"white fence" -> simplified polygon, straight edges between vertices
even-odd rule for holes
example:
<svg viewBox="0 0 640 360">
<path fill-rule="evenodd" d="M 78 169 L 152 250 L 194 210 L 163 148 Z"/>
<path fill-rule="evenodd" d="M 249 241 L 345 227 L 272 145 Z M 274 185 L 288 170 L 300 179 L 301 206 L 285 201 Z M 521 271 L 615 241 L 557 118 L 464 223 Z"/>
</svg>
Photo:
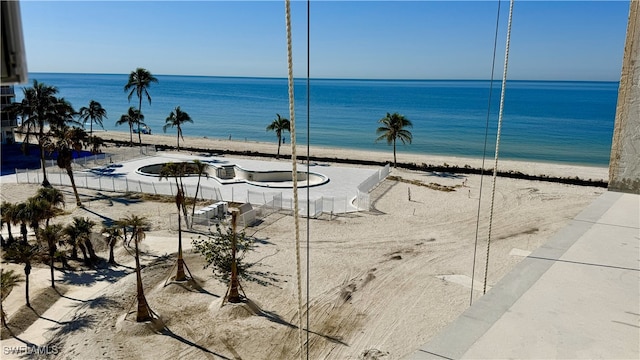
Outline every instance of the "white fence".
<svg viewBox="0 0 640 360">
<path fill-rule="evenodd" d="M 390 166 L 388 163 L 386 166 L 379 170 L 364 181 L 357 187 L 357 197 L 356 202 L 358 210 L 369 210 L 371 205 L 370 200 L 370 192 L 384 179 L 389 175 L 390 171 Z"/>
<path fill-rule="evenodd" d="M 321 213 L 330 213 L 334 214 L 351 212 L 348 197 L 327 197 L 323 196 L 315 199 L 311 199 L 307 204 L 307 198 L 298 198 L 299 215 L 302 216 L 318 217 Z M 285 210 L 290 211 L 294 211 L 294 203 L 292 198 L 284 197 L 282 192 L 258 192 L 249 190 L 247 193 L 247 201 L 255 206 L 260 215 L 265 214 L 267 215 L 275 211 Z"/>
<path fill-rule="evenodd" d="M 97 168 L 90 171 L 74 172 L 74 180 L 77 187 L 97 190 L 101 191 L 120 192 L 136 192 L 160 195 L 175 195 L 175 183 L 169 181 L 163 182 L 149 182 L 137 180 L 130 180 L 125 176 L 121 177 L 115 176 L 102 176 Z M 43 179 L 42 169 L 16 169 L 16 181 L 19 183 L 41 183 Z M 52 185 L 67 186 L 71 186 L 71 181 L 64 170 L 57 171 L 47 170 L 47 179 Z M 222 201 L 222 196 L 219 189 L 214 187 L 200 186 L 198 198 L 203 200 Z M 195 188 L 187 187 L 185 190 L 185 196 L 193 198 L 195 195 Z"/>
</svg>

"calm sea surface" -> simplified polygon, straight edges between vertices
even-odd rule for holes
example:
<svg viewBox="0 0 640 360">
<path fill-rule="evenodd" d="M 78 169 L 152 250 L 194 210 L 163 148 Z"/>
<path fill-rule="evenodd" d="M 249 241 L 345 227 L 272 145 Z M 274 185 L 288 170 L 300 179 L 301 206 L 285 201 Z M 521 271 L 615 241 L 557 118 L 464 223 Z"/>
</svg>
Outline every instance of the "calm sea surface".
<svg viewBox="0 0 640 360">
<path fill-rule="evenodd" d="M 385 142 L 375 142 L 377 121 L 388 112 L 399 112 L 412 121 L 413 144 L 398 147 L 398 152 L 474 157 L 482 157 L 489 95 L 489 81 L 435 80 L 368 80 L 312 79 L 310 83 L 310 143 L 314 145 L 371 150 L 391 150 Z M 594 165 L 608 165 L 616 105 L 618 82 L 509 81 L 507 85 L 500 150 L 501 158 L 509 159 Z M 183 126 L 184 135 L 191 136 L 243 140 L 276 141 L 275 133 L 264 130 L 278 113 L 288 118 L 287 79 L 263 78 L 162 76 L 149 88 L 153 103 L 143 102 L 142 111 L 153 133 L 161 133 L 166 118 L 176 105 L 191 115 L 194 123 Z M 115 127 L 115 123 L 130 105 L 138 107 L 135 98 L 129 103 L 123 89 L 129 75 L 31 73 L 30 78 L 58 87 L 60 96 L 70 101 L 76 110 L 94 100 L 99 101 L 107 111 L 104 129 L 128 131 L 126 126 Z M 306 80 L 295 80 L 296 120 L 299 144 L 306 144 L 307 94 Z M 493 158 L 500 92 L 500 81 L 495 81 L 493 90 L 490 119 L 489 141 L 487 156 Z M 22 98 L 22 85 L 16 88 L 18 101 Z M 168 134 L 175 134 L 175 129 L 169 129 Z"/>
</svg>

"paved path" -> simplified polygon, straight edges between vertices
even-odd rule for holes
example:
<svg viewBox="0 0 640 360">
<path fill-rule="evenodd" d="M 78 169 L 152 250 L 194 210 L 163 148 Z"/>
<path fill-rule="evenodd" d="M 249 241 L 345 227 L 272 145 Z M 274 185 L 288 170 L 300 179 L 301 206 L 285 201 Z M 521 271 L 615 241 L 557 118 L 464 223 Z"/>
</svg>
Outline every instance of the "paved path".
<svg viewBox="0 0 640 360">
<path fill-rule="evenodd" d="M 456 320 L 407 359 L 497 359 L 501 358 L 534 359 L 640 359 L 640 195 L 606 192 L 545 244 L 526 258 L 484 296 L 478 300 Z"/>
</svg>

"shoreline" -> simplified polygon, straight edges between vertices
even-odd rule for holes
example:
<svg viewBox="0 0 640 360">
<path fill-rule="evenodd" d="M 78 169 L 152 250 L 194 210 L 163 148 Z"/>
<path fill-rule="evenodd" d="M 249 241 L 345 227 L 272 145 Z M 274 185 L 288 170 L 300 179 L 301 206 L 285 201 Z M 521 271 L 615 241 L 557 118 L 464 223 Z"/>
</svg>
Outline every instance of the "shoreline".
<svg viewBox="0 0 640 360">
<path fill-rule="evenodd" d="M 511 160 L 499 160 L 498 171 L 500 176 L 548 181 L 553 180 L 565 180 L 578 185 L 585 185 L 605 187 L 608 180 L 608 167 Z M 277 142 L 266 142 L 202 138 L 190 136 L 185 136 L 180 148 L 190 152 L 209 151 L 225 153 L 242 156 L 265 157 L 275 157 L 277 150 Z M 414 170 L 475 174 L 479 174 L 482 166 L 482 159 L 452 156 L 406 153 L 399 151 L 397 155 L 398 167 Z M 391 147 L 388 152 L 312 146 L 308 149 L 312 161 L 347 163 L 353 165 L 364 165 L 379 166 L 392 161 L 393 157 Z M 163 149 L 176 149 L 176 136 L 165 134 L 142 135 L 142 145 L 154 145 Z M 105 143 L 129 144 L 129 133 L 121 131 L 100 131 L 98 136 L 102 137 Z M 290 143 L 281 145 L 280 156 L 286 159 L 291 157 Z M 485 159 L 485 169 L 493 169 L 493 157 Z M 296 155 L 300 158 L 306 158 L 306 148 Z M 137 134 L 134 134 L 134 145 L 137 144 Z M 485 170 L 485 174 L 491 175 L 491 170 Z M 104 147 L 103 151 L 108 152 L 109 147 Z"/>
</svg>

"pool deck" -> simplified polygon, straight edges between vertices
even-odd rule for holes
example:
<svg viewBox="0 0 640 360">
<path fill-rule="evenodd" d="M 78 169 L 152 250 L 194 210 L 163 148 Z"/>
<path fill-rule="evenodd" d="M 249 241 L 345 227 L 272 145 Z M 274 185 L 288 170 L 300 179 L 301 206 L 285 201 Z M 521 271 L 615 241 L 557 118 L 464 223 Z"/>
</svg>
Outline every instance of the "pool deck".
<svg viewBox="0 0 640 360">
<path fill-rule="evenodd" d="M 522 261 L 485 295 L 477 299 L 470 308 L 406 359 L 640 359 L 640 195 L 606 192 L 597 199 L 545 244 Z"/>
<path fill-rule="evenodd" d="M 292 163 L 288 160 L 258 160 L 211 155 L 187 154 L 161 151 L 152 156 L 142 157 L 105 166 L 89 165 L 83 170 L 74 170 L 77 183 L 96 182 L 99 177 L 105 183 L 109 184 L 109 179 L 126 179 L 131 185 L 138 182 L 154 184 L 154 188 L 168 188 L 173 181 L 154 176 L 145 175 L 137 172 L 140 167 L 167 162 L 178 162 L 191 161 L 197 159 L 213 166 L 236 165 L 244 169 L 256 171 L 292 171 Z M 339 208 L 348 211 L 357 211 L 352 201 L 358 196 L 357 189 L 358 185 L 374 174 L 378 173 L 378 168 L 365 167 L 361 168 L 342 166 L 325 163 L 312 163 L 308 171 L 325 175 L 329 180 L 325 183 L 307 188 L 299 184 L 298 191 L 298 196 L 300 200 L 326 198 L 335 198 L 339 203 Z M 290 199 L 294 196 L 292 188 L 283 188 L 281 183 L 262 182 L 260 186 L 244 181 L 218 181 L 215 177 L 203 178 L 201 180 L 201 187 L 218 189 L 224 201 L 248 202 L 249 192 L 269 194 L 282 193 L 283 198 Z M 194 190 L 198 180 L 197 176 L 183 177 L 184 185 Z M 23 175 L 13 175 L 2 176 L 2 181 L 15 182 L 17 177 Z M 297 168 L 298 172 L 307 172 L 306 164 L 298 163 Z M 62 180 L 66 182 L 65 175 Z"/>
</svg>

